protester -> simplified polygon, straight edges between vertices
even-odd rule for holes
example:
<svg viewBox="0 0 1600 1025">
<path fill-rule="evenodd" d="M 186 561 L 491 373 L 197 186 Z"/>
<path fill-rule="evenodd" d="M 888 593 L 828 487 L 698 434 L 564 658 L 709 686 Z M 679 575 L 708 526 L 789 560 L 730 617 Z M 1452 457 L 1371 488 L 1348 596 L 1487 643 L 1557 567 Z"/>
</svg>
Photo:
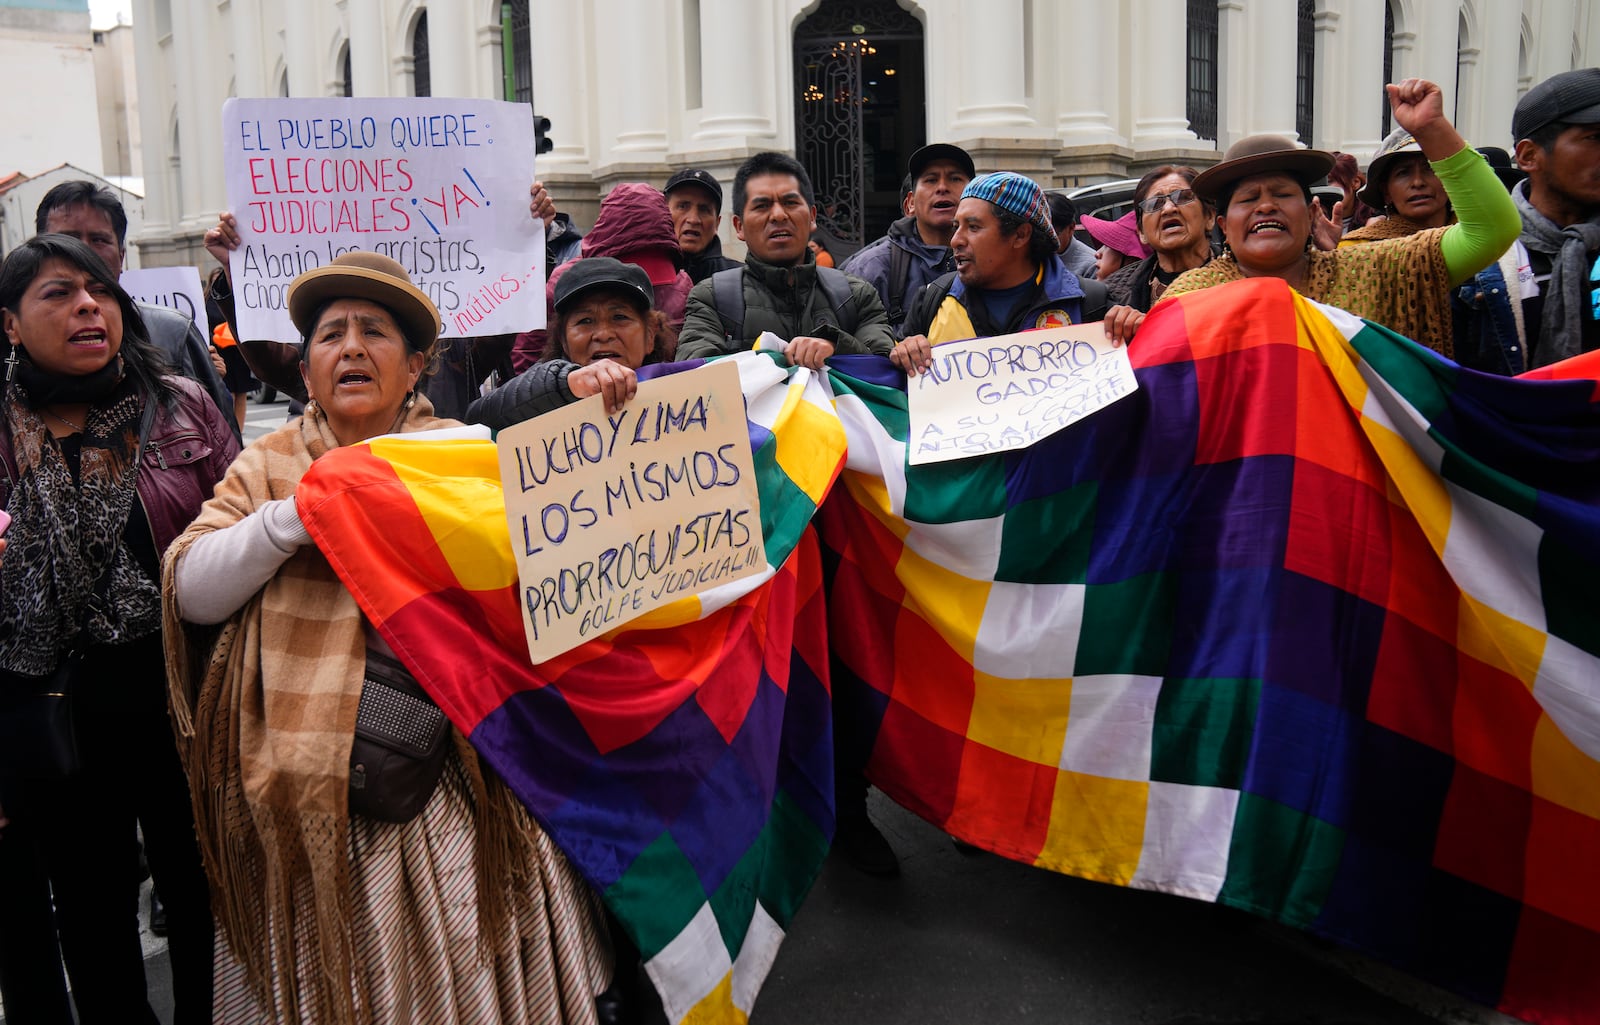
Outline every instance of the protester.
<svg viewBox="0 0 1600 1025">
<path fill-rule="evenodd" d="M 913 184 L 908 198 L 911 212 L 891 224 L 886 235 L 853 254 L 839 269 L 872 284 L 884 306 L 891 325 L 897 332 L 904 321 L 909 300 L 930 282 L 955 269 L 950 247 L 956 208 L 963 188 L 975 175 L 973 160 L 963 148 L 937 142 L 914 151 L 908 163 L 908 180 Z"/>
<path fill-rule="evenodd" d="M 1225 160 L 1197 176 L 1192 186 L 1199 195 L 1216 202 L 1227 245 L 1224 255 L 1177 278 L 1162 298 L 1248 277 L 1279 277 L 1308 297 L 1361 315 L 1447 355 L 1452 351 L 1448 288 L 1485 266 L 1513 240 L 1516 228 L 1515 207 L 1480 155 L 1468 148 L 1444 115 L 1441 91 L 1431 82 L 1409 79 L 1386 87 L 1396 122 L 1414 136 L 1444 185 L 1460 223 L 1423 231 L 1408 237 L 1332 250 L 1312 249 L 1313 230 L 1329 221 L 1310 196 L 1310 184 L 1325 176 L 1333 160 L 1326 152 L 1296 148 L 1290 140 L 1275 136 L 1249 136 L 1229 148 Z"/>
<path fill-rule="evenodd" d="M 121 277 L 124 267 L 128 218 L 121 202 L 112 191 L 88 181 L 79 180 L 60 183 L 47 192 L 36 209 L 35 232 L 67 234 L 87 244 L 104 262 L 114 277 Z M 234 401 L 212 364 L 206 338 L 192 319 L 166 307 L 138 303 L 149 339 L 161 351 L 175 372 L 198 382 L 225 414 L 233 411 Z"/>
<path fill-rule="evenodd" d="M 1029 329 L 1097 321 L 1105 314 L 1107 292 L 1101 283 L 1085 281 L 1066 269 L 1057 252 L 1059 246 L 1041 188 L 1029 179 L 1011 171 L 977 177 L 965 187 L 958 210 L 952 244 L 957 270 L 930 285 L 917 296 L 906 322 L 907 337 L 893 348 L 890 359 L 911 377 L 931 363 L 930 345 L 964 338 L 999 336 Z"/>
<path fill-rule="evenodd" d="M 687 298 L 693 284 L 687 272 L 681 269 L 682 256 L 665 196 L 651 185 L 640 183 L 623 183 L 614 187 L 602 200 L 595 224 L 584 239 L 581 258 L 608 256 L 642 267 L 653 284 L 656 306 L 675 329 L 682 324 Z M 517 334 L 511 356 L 513 371 L 520 373 L 539 360 L 546 347 L 546 329 L 538 329 Z M 555 285 L 577 260 L 558 266 L 546 281 L 547 323 L 554 317 Z"/>
<path fill-rule="evenodd" d="M 718 355 L 748 349 L 764 330 L 786 341 L 790 362 L 817 370 L 833 353 L 888 353 L 894 338 L 882 304 L 871 284 L 832 268 L 817 268 L 806 245 L 816 227 L 816 204 L 811 182 L 803 166 L 786 154 L 765 151 L 748 158 L 736 173 L 733 188 L 735 231 L 750 251 L 743 269 L 718 272 L 693 287 L 676 357 L 683 359 Z"/>
<path fill-rule="evenodd" d="M 1334 163 L 1328 174 L 1328 182 L 1342 190 L 1341 204 L 1344 215 L 1342 230 L 1347 233 L 1362 227 L 1382 215 L 1359 199 L 1359 193 L 1366 187 L 1367 179 L 1361 172 L 1355 157 L 1351 154 L 1332 150 Z"/>
<path fill-rule="evenodd" d="M 27 839 L 53 890 L 60 946 L 52 932 L 11 938 L 7 952 L 29 958 L 41 978 L 59 973 L 54 963 L 64 957 L 80 1022 L 156 1022 L 147 997 L 136 910 L 138 891 L 136 824 L 142 831 L 150 870 L 165 899 L 177 1022 L 210 1022 L 213 925 L 185 782 L 166 715 L 159 590 L 161 554 L 199 509 L 239 448 L 228 419 L 198 384 L 170 373 L 165 357 L 147 338 L 141 312 L 94 249 L 73 237 L 38 235 L 12 252 L 0 269 L 0 299 L 8 348 L 0 430 L 0 503 L 12 517 L 0 558 L 0 698 L 12 739 L 0 743 L 7 843 Z M 15 737 L 45 732 L 41 705 L 17 703 L 40 690 L 74 650 L 83 652 L 68 686 L 80 767 L 69 777 L 25 757 Z"/>
<path fill-rule="evenodd" d="M 1215 211 L 1193 191 L 1192 184 L 1198 172 L 1189 166 L 1163 165 L 1145 174 L 1135 188 L 1134 201 L 1139 238 L 1153 250 L 1151 255 L 1114 273 L 1105 283 L 1112 302 L 1141 313 L 1149 310 L 1181 272 L 1206 264 L 1214 255 L 1210 236 L 1215 223 Z M 1116 307 L 1106 315 L 1108 323 L 1120 315 Z"/>
<path fill-rule="evenodd" d="M 1368 206 L 1381 209 L 1385 216 L 1363 227 L 1343 234 L 1340 246 L 1408 236 L 1424 229 L 1446 226 L 1453 218 L 1443 186 L 1412 134 L 1401 128 L 1386 137 L 1369 165 L 1366 185 L 1358 194 L 1359 201 Z"/>
<path fill-rule="evenodd" d="M 351 759 L 359 705 L 388 691 L 371 681 L 391 654 L 307 533 L 295 506 L 295 487 L 316 458 L 371 436 L 457 426 L 437 417 L 417 388 L 440 330 L 439 312 L 398 263 L 379 254 L 357 251 L 297 277 L 288 288 L 288 311 L 302 335 L 302 370 L 309 398 L 304 416 L 253 443 L 236 461 L 194 523 L 167 553 L 164 608 L 173 713 L 190 779 L 207 870 L 219 894 L 218 920 L 238 967 L 219 976 L 221 999 L 255 1007 L 255 1020 L 337 1023 L 427 1020 L 557 1022 L 592 1020 L 595 995 L 607 987 L 608 966 L 590 892 L 542 831 L 431 703 L 412 697 L 407 721 L 443 723 L 444 760 L 438 775 L 404 791 L 422 810 L 381 820 L 356 797 L 387 791 L 396 780 L 375 771 L 354 787 Z M 225 624 L 222 631 L 191 631 L 185 624 Z"/>
<path fill-rule="evenodd" d="M 1140 238 L 1136 222 L 1137 214 L 1136 209 L 1112 221 L 1085 214 L 1080 220 L 1081 225 L 1101 246 L 1096 252 L 1096 280 L 1104 282 L 1123 267 L 1147 258 L 1152 250 Z"/>
<path fill-rule="evenodd" d="M 675 234 L 684 260 L 684 267 L 693 282 L 697 283 L 719 270 L 733 269 L 740 266 L 739 262 L 723 255 L 718 231 L 721 217 L 722 193 L 720 184 L 711 172 L 698 168 L 688 168 L 673 174 L 662 190 L 667 200 Z"/>
<path fill-rule="evenodd" d="M 671 361 L 677 338 L 662 313 L 654 308 L 654 290 L 644 269 L 606 256 L 577 260 L 555 286 L 555 312 L 542 360 L 499 388 L 471 404 L 466 419 L 499 430 L 588 396 L 602 395 L 607 413 L 613 413 L 637 393 L 636 369 L 647 363 Z"/>
<path fill-rule="evenodd" d="M 1045 193 L 1050 210 L 1051 221 L 1059 240 L 1058 253 L 1069 270 L 1082 277 L 1094 278 L 1097 270 L 1096 251 L 1077 238 L 1075 234 L 1080 224 L 1080 217 L 1075 202 L 1063 193 L 1054 191 Z"/>
<path fill-rule="evenodd" d="M 1529 367 L 1540 367 L 1600 347 L 1600 165 L 1600 69 L 1588 68 L 1559 74 L 1533 87 L 1519 100 L 1511 120 L 1517 166 L 1528 175 L 1510 193 L 1520 218 L 1520 236 L 1503 255 L 1455 292 L 1455 340 L 1462 365 L 1499 373 L 1517 373 Z"/>
<path fill-rule="evenodd" d="M 807 247 L 812 255 L 813 261 L 817 266 L 832 268 L 835 264 L 834 258 L 824 242 L 815 235 L 808 242 Z"/>
</svg>

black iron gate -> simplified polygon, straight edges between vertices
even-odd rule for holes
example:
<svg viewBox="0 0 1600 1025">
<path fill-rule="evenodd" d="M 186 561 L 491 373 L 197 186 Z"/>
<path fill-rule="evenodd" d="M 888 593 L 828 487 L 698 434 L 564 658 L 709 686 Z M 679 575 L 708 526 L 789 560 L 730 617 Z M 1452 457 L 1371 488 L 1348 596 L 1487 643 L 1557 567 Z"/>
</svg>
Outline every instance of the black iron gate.
<svg viewBox="0 0 1600 1025">
<path fill-rule="evenodd" d="M 826 0 L 796 30 L 794 45 L 796 88 L 796 152 L 811 176 L 817 195 L 819 228 L 852 250 L 878 235 L 898 213 L 898 184 L 910 151 L 922 143 L 925 122 L 922 93 L 922 30 L 920 24 L 891 0 Z"/>
</svg>

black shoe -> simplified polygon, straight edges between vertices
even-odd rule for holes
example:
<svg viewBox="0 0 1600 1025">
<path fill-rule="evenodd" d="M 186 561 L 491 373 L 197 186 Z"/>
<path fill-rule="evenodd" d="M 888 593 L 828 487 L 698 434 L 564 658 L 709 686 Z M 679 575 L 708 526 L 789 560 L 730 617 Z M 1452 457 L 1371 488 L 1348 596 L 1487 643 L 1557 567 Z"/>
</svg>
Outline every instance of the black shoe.
<svg viewBox="0 0 1600 1025">
<path fill-rule="evenodd" d="M 168 925 L 165 907 L 156 890 L 152 888 L 150 895 L 149 908 L 149 925 L 151 934 L 158 937 L 166 937 L 168 933 Z"/>
<path fill-rule="evenodd" d="M 889 843 L 867 815 L 845 815 L 837 819 L 834 847 L 851 866 L 868 875 L 885 878 L 899 876 L 898 858 Z"/>
</svg>

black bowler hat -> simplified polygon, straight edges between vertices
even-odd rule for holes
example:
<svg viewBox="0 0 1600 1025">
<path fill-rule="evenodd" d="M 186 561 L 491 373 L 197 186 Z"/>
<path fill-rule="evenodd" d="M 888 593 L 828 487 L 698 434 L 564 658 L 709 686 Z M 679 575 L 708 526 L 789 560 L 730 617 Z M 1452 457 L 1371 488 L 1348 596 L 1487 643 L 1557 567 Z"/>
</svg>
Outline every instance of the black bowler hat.
<svg viewBox="0 0 1600 1025">
<path fill-rule="evenodd" d="M 654 293 L 648 274 L 641 267 L 609 257 L 591 257 L 579 259 L 566 269 L 555 283 L 554 306 L 558 312 L 582 294 L 598 287 L 609 287 L 620 291 L 637 301 L 641 310 L 650 310 L 653 305 Z"/>
</svg>

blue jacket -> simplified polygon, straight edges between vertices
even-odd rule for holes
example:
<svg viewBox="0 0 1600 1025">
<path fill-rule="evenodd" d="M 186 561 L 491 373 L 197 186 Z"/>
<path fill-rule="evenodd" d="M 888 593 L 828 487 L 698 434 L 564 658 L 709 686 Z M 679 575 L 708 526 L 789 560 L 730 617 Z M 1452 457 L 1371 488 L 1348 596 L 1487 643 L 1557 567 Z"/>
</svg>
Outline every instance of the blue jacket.
<svg viewBox="0 0 1600 1025">
<path fill-rule="evenodd" d="M 1454 359 L 1462 367 L 1509 376 L 1523 373 L 1527 368 L 1527 351 L 1525 331 L 1521 321 L 1521 298 L 1516 283 L 1517 248 L 1514 244 L 1500 259 L 1457 287 L 1451 295 Z"/>
<path fill-rule="evenodd" d="M 955 274 L 948 275 L 918 295 L 904 325 L 906 335 L 925 334 L 931 344 L 976 337 L 997 336 L 1069 322 L 1075 324 L 1103 318 L 1107 301 L 1104 286 L 1096 282 L 1086 282 L 1068 269 L 1057 255 L 1040 268 L 1035 280 L 1039 287 L 1034 299 L 1019 306 L 1005 324 L 985 325 L 974 319 L 970 306 L 970 291 Z"/>
<path fill-rule="evenodd" d="M 913 300 L 924 287 L 955 268 L 949 246 L 932 246 L 922 241 L 917 231 L 915 217 L 907 216 L 894 222 L 886 235 L 853 254 L 838 269 L 869 282 L 879 294 L 897 337 L 902 337 L 900 330 Z M 891 275 L 893 251 L 897 248 L 908 254 L 907 276 L 899 309 L 894 309 Z"/>
</svg>

